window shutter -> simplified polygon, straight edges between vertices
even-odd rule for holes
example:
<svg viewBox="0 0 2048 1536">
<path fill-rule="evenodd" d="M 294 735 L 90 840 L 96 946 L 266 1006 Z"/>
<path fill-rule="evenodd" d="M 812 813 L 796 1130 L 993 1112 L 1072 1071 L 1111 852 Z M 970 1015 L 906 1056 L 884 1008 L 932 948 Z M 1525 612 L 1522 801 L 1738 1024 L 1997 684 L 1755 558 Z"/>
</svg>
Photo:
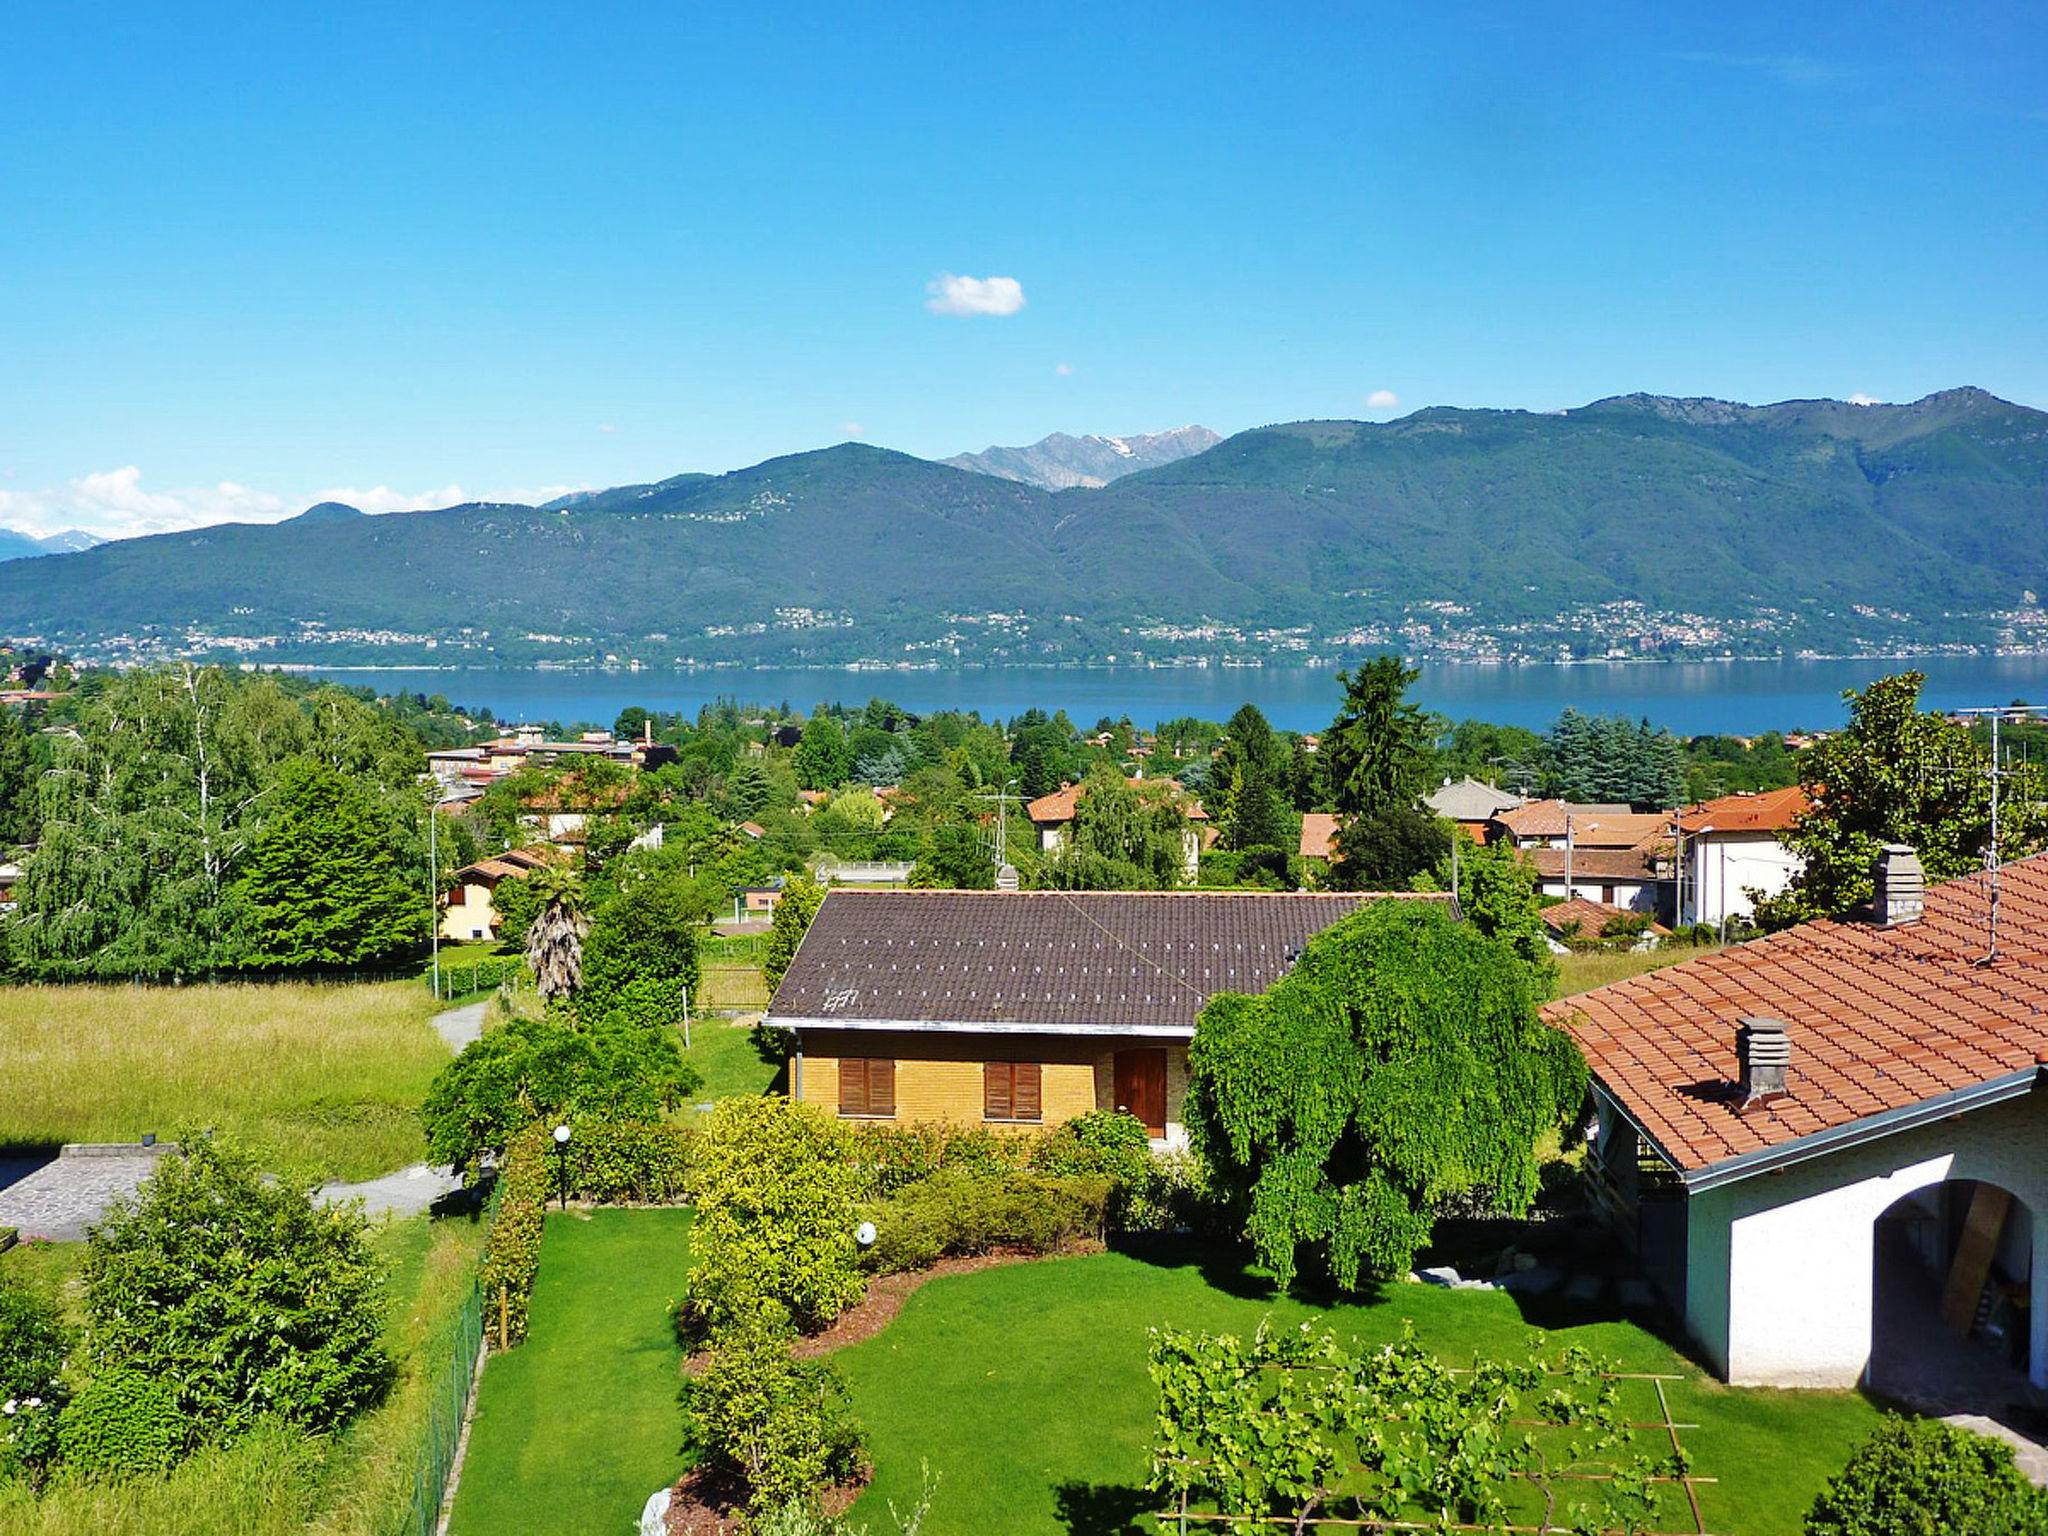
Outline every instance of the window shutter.
<svg viewBox="0 0 2048 1536">
<path fill-rule="evenodd" d="M 894 1059 L 873 1058 L 868 1060 L 868 1114 L 879 1116 L 894 1116 L 896 1108 L 894 1090 Z"/>
<path fill-rule="evenodd" d="M 1002 1121 L 1012 1118 L 1012 1070 L 1009 1062 L 984 1062 L 984 1118 L 991 1121 Z"/>
<path fill-rule="evenodd" d="M 1041 1066 L 1037 1063 L 1017 1063 L 1012 1068 L 1013 1098 L 1013 1117 L 1021 1121 L 1037 1121 L 1042 1118 L 1041 1101 Z"/>
<path fill-rule="evenodd" d="M 859 1115 L 867 1113 L 867 1087 L 866 1060 L 861 1058 L 841 1058 L 839 1062 L 839 1112 L 843 1115 Z"/>
</svg>

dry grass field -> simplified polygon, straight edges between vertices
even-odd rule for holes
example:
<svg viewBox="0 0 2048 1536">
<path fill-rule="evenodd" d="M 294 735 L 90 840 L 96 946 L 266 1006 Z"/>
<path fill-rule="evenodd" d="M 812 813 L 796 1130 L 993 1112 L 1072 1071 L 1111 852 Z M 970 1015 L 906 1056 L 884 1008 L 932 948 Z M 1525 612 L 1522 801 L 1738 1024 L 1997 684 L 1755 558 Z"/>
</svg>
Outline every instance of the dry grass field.
<svg viewBox="0 0 2048 1536">
<path fill-rule="evenodd" d="M 0 1147 L 97 1140 L 132 1140 L 152 1130 L 167 1139 L 183 1128 L 212 1128 L 238 1137 L 284 1177 L 360 1179 L 417 1161 L 424 1148 L 416 1111 L 435 1072 L 450 1056 L 428 1022 L 436 1007 L 423 985 L 396 982 L 377 985 L 196 985 L 179 988 L 88 985 L 0 988 Z"/>
</svg>

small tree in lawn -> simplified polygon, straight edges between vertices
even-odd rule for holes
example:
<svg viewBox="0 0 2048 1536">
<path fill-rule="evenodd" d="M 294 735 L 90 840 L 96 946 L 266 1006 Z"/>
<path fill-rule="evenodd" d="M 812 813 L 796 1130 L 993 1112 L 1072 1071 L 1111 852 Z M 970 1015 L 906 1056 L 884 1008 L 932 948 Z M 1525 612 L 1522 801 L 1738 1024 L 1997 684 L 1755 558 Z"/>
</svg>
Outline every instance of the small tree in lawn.
<svg viewBox="0 0 2048 1536">
<path fill-rule="evenodd" d="M 616 1011 L 638 1021 L 680 1024 L 688 998 L 698 994 L 701 974 L 700 945 L 707 910 L 699 889 L 680 872 L 662 865 L 645 874 L 628 860 L 616 893 L 594 911 L 581 953 L 582 1012 L 595 1018 Z"/>
<path fill-rule="evenodd" d="M 589 928 L 582 884 L 574 875 L 559 869 L 539 870 L 530 878 L 539 899 L 539 912 L 527 934 L 525 956 L 535 976 L 538 993 L 545 1003 L 569 998 L 582 985 L 582 945 Z"/>
<path fill-rule="evenodd" d="M 316 1430 L 337 1428 L 379 1397 L 391 1376 L 383 1346 L 384 1274 L 366 1238 L 364 1217 L 352 1206 L 315 1206 L 308 1192 L 265 1178 L 253 1159 L 200 1135 L 185 1134 L 183 1156 L 164 1157 L 133 1200 L 119 1200 L 90 1234 L 83 1272 L 88 1367 L 95 1372 L 129 1371 L 172 1387 L 179 1411 L 201 1438 L 231 1439 L 267 1416 Z"/>
<path fill-rule="evenodd" d="M 1185 1114 L 1192 1142 L 1218 1192 L 1239 1212 L 1260 1260 L 1288 1285 L 1307 1258 L 1344 1288 L 1405 1271 L 1445 1201 L 1476 1196 L 1511 1214 L 1525 1211 L 1537 1192 L 1536 1142 L 1577 1110 L 1585 1091 L 1586 1067 L 1568 1036 L 1545 1025 L 1535 1012 L 1527 968 L 1511 949 L 1429 903 L 1386 901 L 1370 905 L 1311 940 L 1296 967 L 1260 997 L 1219 993 L 1202 1011 L 1191 1050 Z"/>
<path fill-rule="evenodd" d="M 802 1330 L 823 1326 L 862 1294 L 855 1237 L 857 1178 L 848 1129 L 814 1106 L 773 1097 L 721 1100 L 709 1118 L 693 1170 L 700 1191 L 691 1243 L 694 1261 L 689 1277 L 687 1319 L 701 1331 L 717 1330 L 772 1305 Z"/>
</svg>

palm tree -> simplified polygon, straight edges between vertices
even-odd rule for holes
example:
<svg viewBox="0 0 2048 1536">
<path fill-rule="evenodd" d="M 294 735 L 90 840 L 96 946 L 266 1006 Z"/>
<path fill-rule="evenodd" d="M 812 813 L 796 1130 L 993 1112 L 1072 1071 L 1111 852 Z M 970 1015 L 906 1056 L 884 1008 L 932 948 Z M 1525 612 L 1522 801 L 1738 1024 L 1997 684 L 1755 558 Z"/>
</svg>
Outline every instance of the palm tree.
<svg viewBox="0 0 2048 1536">
<path fill-rule="evenodd" d="M 567 998 L 581 986 L 582 944 L 589 927 L 582 884 L 572 872 L 556 868 L 537 872 L 531 877 L 537 884 L 543 907 L 528 931 L 525 955 L 535 976 L 538 993 L 544 1003 Z"/>
</svg>

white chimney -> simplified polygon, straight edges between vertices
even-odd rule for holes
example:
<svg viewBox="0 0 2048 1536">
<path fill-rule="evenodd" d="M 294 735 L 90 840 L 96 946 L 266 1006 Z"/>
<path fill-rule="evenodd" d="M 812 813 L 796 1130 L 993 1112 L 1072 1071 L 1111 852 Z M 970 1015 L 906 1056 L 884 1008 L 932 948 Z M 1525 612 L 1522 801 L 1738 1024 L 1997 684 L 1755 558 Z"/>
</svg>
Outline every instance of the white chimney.
<svg viewBox="0 0 2048 1536">
<path fill-rule="evenodd" d="M 1872 920 L 1876 926 L 1888 928 L 1919 921 L 1924 913 L 1926 878 L 1924 869 L 1913 847 L 1903 844 L 1887 844 L 1872 864 L 1873 883 Z"/>
<path fill-rule="evenodd" d="M 1786 1023 L 1774 1018 L 1751 1016 L 1741 1020 L 1737 1033 L 1742 1109 L 1768 1104 L 1786 1096 L 1791 1051 Z"/>
</svg>

